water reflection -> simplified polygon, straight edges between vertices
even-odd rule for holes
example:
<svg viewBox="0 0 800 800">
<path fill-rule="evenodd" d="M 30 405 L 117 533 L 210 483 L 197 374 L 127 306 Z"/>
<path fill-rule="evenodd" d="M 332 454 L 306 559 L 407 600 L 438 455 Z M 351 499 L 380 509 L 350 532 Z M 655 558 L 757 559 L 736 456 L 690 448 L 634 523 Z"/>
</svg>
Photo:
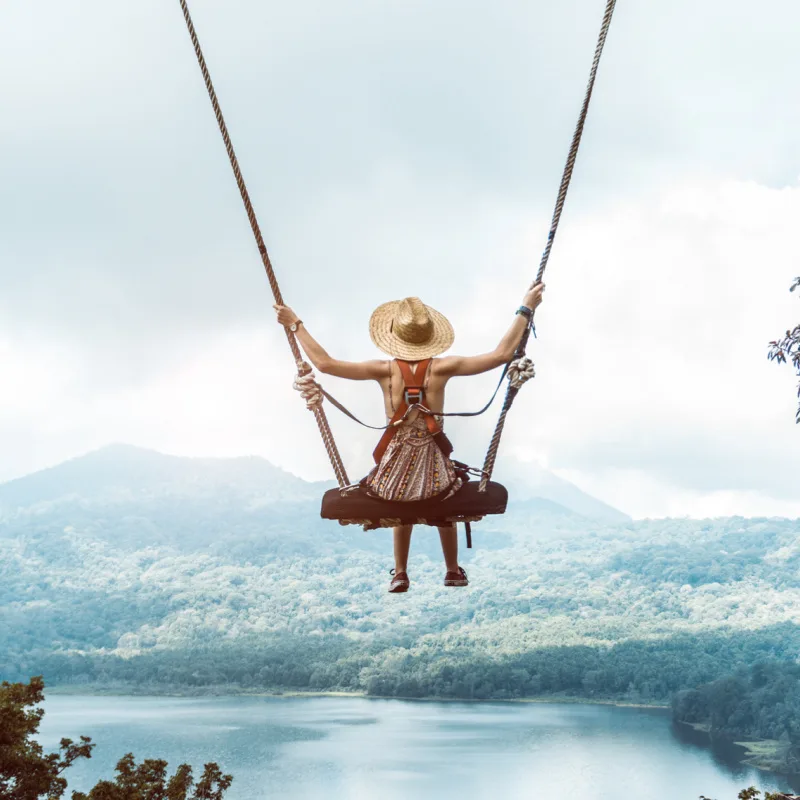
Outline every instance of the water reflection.
<svg viewBox="0 0 800 800">
<path fill-rule="evenodd" d="M 482 800 L 493 797 L 516 800 L 544 797 L 580 796 L 583 800 L 620 800 L 645 797 L 649 800 L 695 800 L 701 793 L 722 800 L 734 800 L 741 788 L 753 784 L 763 791 L 792 790 L 791 782 L 739 764 L 741 748 L 716 742 L 711 748 L 706 736 L 686 726 L 675 726 L 665 710 L 543 703 L 445 703 L 341 698 L 268 698 L 260 697 L 176 698 L 51 696 L 47 698 L 41 739 L 46 748 L 57 748 L 60 736 L 90 735 L 98 744 L 92 759 L 74 770 L 69 789 L 87 790 L 98 779 L 111 776 L 115 762 L 128 751 L 140 758 L 163 757 L 174 767 L 183 761 L 199 767 L 212 759 L 236 777 L 226 800 L 361 800 L 407 800 L 410 793 L 417 800 Z"/>
<path fill-rule="evenodd" d="M 706 732 L 698 730 L 687 724 L 678 723 L 673 721 L 671 725 L 671 731 L 674 738 L 680 745 L 690 749 L 697 749 L 709 753 L 717 766 L 744 784 L 752 772 L 752 766 L 742 763 L 746 755 L 746 749 L 732 741 L 716 737 L 712 740 Z M 781 789 L 785 791 L 789 790 L 795 793 L 800 792 L 800 775 L 778 776 L 777 780 L 781 785 Z"/>
</svg>

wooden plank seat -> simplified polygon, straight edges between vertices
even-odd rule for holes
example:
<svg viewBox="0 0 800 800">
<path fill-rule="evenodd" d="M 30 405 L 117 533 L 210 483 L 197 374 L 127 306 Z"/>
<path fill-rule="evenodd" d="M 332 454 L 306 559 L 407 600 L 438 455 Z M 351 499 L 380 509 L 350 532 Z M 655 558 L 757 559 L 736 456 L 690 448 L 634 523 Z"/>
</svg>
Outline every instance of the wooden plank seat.
<svg viewBox="0 0 800 800">
<path fill-rule="evenodd" d="M 367 530 L 404 524 L 414 524 L 439 525 L 451 522 L 470 522 L 477 521 L 488 515 L 504 514 L 507 505 L 508 493 L 504 486 L 495 482 L 489 482 L 485 492 L 480 492 L 478 481 L 469 481 L 453 496 L 444 500 L 433 498 L 421 501 L 403 502 L 390 502 L 371 497 L 360 487 L 346 490 L 332 489 L 325 493 L 322 500 L 321 517 L 325 519 L 336 520 L 343 525 L 356 524 L 363 525 Z"/>
</svg>

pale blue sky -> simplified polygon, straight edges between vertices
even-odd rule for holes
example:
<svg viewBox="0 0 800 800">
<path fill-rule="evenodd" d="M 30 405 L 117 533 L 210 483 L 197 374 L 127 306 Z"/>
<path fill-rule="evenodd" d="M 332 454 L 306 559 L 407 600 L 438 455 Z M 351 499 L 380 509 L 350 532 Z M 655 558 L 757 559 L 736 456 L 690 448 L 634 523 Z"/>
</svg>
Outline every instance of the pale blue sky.
<svg viewBox="0 0 800 800">
<path fill-rule="evenodd" d="M 800 513 L 796 480 L 800 464 L 791 372 L 765 363 L 766 341 L 794 322 L 799 308 L 786 289 L 797 271 L 800 156 L 797 146 L 800 7 L 795 1 L 664 3 L 619 1 L 561 234 L 554 251 L 535 353 L 540 375 L 517 409 L 508 452 L 544 465 L 633 514 Z M 0 371 L 8 385 L 0 405 L 0 481 L 116 440 L 189 454 L 257 453 L 310 478 L 328 474 L 311 422 L 291 392 L 291 362 L 271 318 L 271 301 L 176 1 L 127 3 L 8 0 L 0 31 L 0 105 Z M 604 3 L 599 0 L 452 2 L 194 0 L 190 5 L 286 297 L 335 355 L 372 358 L 365 322 L 373 307 L 390 298 L 416 293 L 454 319 L 459 350 L 493 347 L 536 267 L 564 157 L 578 110 Z M 336 421 L 353 473 L 366 468 L 371 439 Z M 466 455 L 476 458 L 493 419 L 454 426 Z M 365 415 L 380 416 L 373 389 L 335 385 Z M 473 393 L 453 392 L 453 404 L 474 406 L 491 379 Z"/>
</svg>

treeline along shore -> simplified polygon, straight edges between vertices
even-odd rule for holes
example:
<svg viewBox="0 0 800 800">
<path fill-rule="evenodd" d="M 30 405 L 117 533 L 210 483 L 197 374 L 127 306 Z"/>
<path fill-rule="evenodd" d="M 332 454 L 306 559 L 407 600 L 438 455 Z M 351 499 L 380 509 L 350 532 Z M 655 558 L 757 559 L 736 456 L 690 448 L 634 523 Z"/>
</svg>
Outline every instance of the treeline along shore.
<svg viewBox="0 0 800 800">
<path fill-rule="evenodd" d="M 794 772 L 800 736 L 795 661 L 800 648 L 800 521 L 779 519 L 632 520 L 571 488 L 558 485 L 557 500 L 517 492 L 506 517 L 483 521 L 475 530 L 476 551 L 463 554 L 472 585 L 464 590 L 446 589 L 435 536 L 421 529 L 412 544 L 411 592 L 401 597 L 387 596 L 390 541 L 386 535 L 322 522 L 318 517 L 319 489 L 258 460 L 199 463 L 125 449 L 107 451 L 0 487 L 0 678 L 16 682 L 43 674 L 47 686 L 138 692 L 355 692 L 377 697 L 497 700 L 580 698 L 593 701 L 672 705 L 676 720 L 706 727 L 715 736 L 758 743 L 773 767 Z"/>
</svg>

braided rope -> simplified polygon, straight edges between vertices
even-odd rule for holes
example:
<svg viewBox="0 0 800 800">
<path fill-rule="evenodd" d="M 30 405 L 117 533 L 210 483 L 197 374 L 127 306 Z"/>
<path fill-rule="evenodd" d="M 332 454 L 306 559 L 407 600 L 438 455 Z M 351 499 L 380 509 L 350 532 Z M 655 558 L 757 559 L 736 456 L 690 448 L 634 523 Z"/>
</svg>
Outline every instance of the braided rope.
<svg viewBox="0 0 800 800">
<path fill-rule="evenodd" d="M 596 48 L 585 95 L 580 114 L 576 126 L 562 177 L 549 233 L 536 278 L 536 283 L 541 282 L 545 273 L 570 184 L 584 128 L 600 62 L 616 4 L 616 0 L 607 0 L 606 7 Z"/>
<path fill-rule="evenodd" d="M 615 8 L 616 0 L 607 0 L 604 14 L 592 64 L 586 91 L 562 176 L 549 232 L 536 277 L 535 284 L 542 281 L 547 266 L 570 185 L 600 62 Z M 503 406 L 484 461 L 483 474 L 479 487 L 480 491 L 485 491 L 493 471 L 507 415 L 521 384 L 515 387 L 510 380 Z M 530 326 L 524 332 L 514 358 L 518 360 L 523 357 L 530 333 Z"/>
<path fill-rule="evenodd" d="M 283 305 L 283 299 L 262 235 L 260 228 L 217 97 L 190 14 L 186 0 L 179 0 L 182 11 L 220 131 L 249 221 L 276 304 Z M 340 486 L 349 485 L 349 480 L 324 411 L 319 404 L 310 407 L 313 412 L 324 444 Z M 285 328 L 287 340 L 299 372 L 302 372 L 303 359 L 295 336 L 289 329 Z"/>
<path fill-rule="evenodd" d="M 310 366 L 304 361 L 293 383 L 293 388 L 300 393 L 308 409 L 312 410 L 317 406 L 321 404 L 323 399 L 323 391 L 321 387 L 317 382 L 314 374 Z"/>
<path fill-rule="evenodd" d="M 535 377 L 535 366 L 531 359 L 527 357 L 522 357 L 510 362 L 508 373 L 509 385 L 515 389 L 519 389 L 529 380 Z"/>
<path fill-rule="evenodd" d="M 516 395 L 519 390 L 509 385 L 504 403 L 488 448 L 487 453 L 482 470 L 483 474 L 479 486 L 479 491 L 484 492 L 490 480 L 495 465 L 501 439 L 507 415 L 510 409 Z"/>
<path fill-rule="evenodd" d="M 324 445 L 330 461 L 335 473 L 340 489 L 351 484 L 340 455 L 331 430 L 324 411 L 321 406 L 315 406 L 312 410 Z"/>
</svg>

